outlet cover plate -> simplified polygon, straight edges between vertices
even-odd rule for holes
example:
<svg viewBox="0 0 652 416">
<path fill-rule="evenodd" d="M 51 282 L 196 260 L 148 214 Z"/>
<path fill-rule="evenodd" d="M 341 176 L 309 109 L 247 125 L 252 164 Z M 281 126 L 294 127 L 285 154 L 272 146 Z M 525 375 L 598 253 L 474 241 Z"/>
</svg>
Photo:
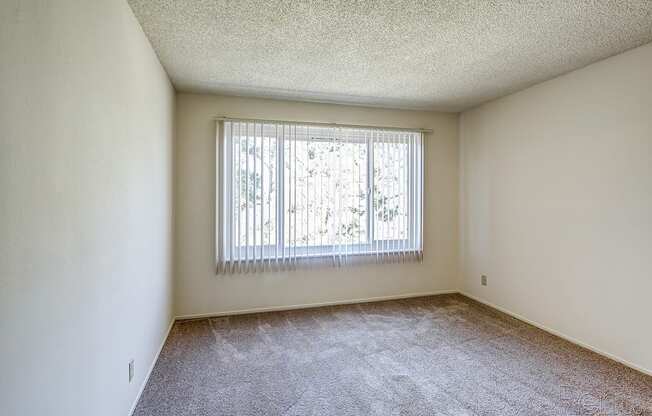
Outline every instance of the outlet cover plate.
<svg viewBox="0 0 652 416">
<path fill-rule="evenodd" d="M 129 362 L 129 382 L 131 383 L 133 379 L 134 375 L 134 359 L 131 359 Z"/>
</svg>

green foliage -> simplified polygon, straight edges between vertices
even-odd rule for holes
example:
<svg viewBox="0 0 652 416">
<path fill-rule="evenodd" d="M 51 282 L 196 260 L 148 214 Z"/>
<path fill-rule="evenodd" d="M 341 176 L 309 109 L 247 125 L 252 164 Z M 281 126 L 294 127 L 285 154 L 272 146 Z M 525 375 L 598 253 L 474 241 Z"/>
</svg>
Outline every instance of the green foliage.
<svg viewBox="0 0 652 416">
<path fill-rule="evenodd" d="M 366 147 L 336 142 L 319 142 L 292 149 L 292 161 L 286 156 L 285 172 L 300 173 L 296 180 L 297 188 L 292 191 L 298 193 L 295 200 L 285 207 L 286 212 L 309 219 L 310 229 L 296 236 L 300 243 L 307 245 L 328 237 L 333 231 L 336 242 L 324 241 L 325 244 L 362 239 L 366 239 L 367 216 L 372 215 L 376 227 L 395 221 L 401 214 L 400 200 L 403 196 L 392 191 L 398 189 L 399 177 L 390 167 L 396 166 L 391 159 L 383 159 L 385 155 L 376 151 L 371 156 L 376 158 L 373 173 L 374 186 L 371 194 L 373 210 L 369 213 L 367 201 L 369 197 L 365 183 L 369 180 L 366 169 L 368 157 Z M 240 210 L 243 219 L 246 214 L 246 208 L 274 205 L 277 185 L 275 180 L 267 179 L 269 175 L 275 175 L 276 146 L 256 146 L 251 139 L 248 146 L 243 142 L 240 154 L 240 169 L 235 173 L 239 179 L 239 189 L 241 197 Z M 265 223 L 259 225 L 266 236 L 272 235 L 275 223 L 266 217 Z M 316 185 L 321 187 L 319 196 L 327 205 L 323 206 L 313 199 Z M 340 199 L 333 200 L 333 188 Z M 265 178 L 265 194 L 262 193 L 263 178 Z M 251 165 L 255 163 L 258 170 L 254 173 Z M 249 159 L 249 174 L 245 167 Z M 346 163 L 340 163 L 345 157 Z M 306 193 L 310 186 L 311 193 Z"/>
</svg>

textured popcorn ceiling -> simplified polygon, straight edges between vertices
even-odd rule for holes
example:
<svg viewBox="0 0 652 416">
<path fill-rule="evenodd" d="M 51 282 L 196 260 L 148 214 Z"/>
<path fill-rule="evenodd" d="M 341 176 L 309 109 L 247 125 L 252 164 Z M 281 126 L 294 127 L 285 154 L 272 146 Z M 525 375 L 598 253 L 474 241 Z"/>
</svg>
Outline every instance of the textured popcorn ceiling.
<svg viewBox="0 0 652 416">
<path fill-rule="evenodd" d="M 395 0 L 272 1 L 242 0 L 128 0 L 178 90 L 301 100 L 457 111 L 515 91 L 628 49 L 652 41 L 652 0 L 457 1 Z"/>
</svg>

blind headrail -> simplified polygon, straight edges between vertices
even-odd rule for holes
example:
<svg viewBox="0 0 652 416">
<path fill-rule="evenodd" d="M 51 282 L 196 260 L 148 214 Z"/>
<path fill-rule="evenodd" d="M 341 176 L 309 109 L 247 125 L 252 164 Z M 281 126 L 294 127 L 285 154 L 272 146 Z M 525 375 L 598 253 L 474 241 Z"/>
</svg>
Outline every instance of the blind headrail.
<svg viewBox="0 0 652 416">
<path fill-rule="evenodd" d="M 407 128 L 383 126 L 362 125 L 335 123 L 311 122 L 302 121 L 286 120 L 254 119 L 242 118 L 234 118 L 223 116 L 219 116 L 214 119 L 218 121 L 247 122 L 259 122 L 274 124 L 284 124 L 288 123 L 304 125 L 308 125 L 326 127 L 335 127 L 364 129 L 377 130 L 404 131 L 427 133 L 432 133 L 433 129 L 417 128 Z"/>
</svg>

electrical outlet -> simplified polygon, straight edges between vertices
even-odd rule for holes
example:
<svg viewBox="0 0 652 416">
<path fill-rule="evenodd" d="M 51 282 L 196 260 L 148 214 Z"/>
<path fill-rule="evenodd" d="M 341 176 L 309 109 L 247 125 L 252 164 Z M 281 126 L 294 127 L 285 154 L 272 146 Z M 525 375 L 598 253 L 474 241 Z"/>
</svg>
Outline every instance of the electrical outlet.
<svg viewBox="0 0 652 416">
<path fill-rule="evenodd" d="M 486 286 L 487 286 L 487 277 L 486 275 L 482 275 L 481 278 L 481 285 Z"/>
<path fill-rule="evenodd" d="M 134 359 L 131 359 L 129 362 L 129 382 L 131 383 L 133 379 L 134 375 Z"/>
</svg>

